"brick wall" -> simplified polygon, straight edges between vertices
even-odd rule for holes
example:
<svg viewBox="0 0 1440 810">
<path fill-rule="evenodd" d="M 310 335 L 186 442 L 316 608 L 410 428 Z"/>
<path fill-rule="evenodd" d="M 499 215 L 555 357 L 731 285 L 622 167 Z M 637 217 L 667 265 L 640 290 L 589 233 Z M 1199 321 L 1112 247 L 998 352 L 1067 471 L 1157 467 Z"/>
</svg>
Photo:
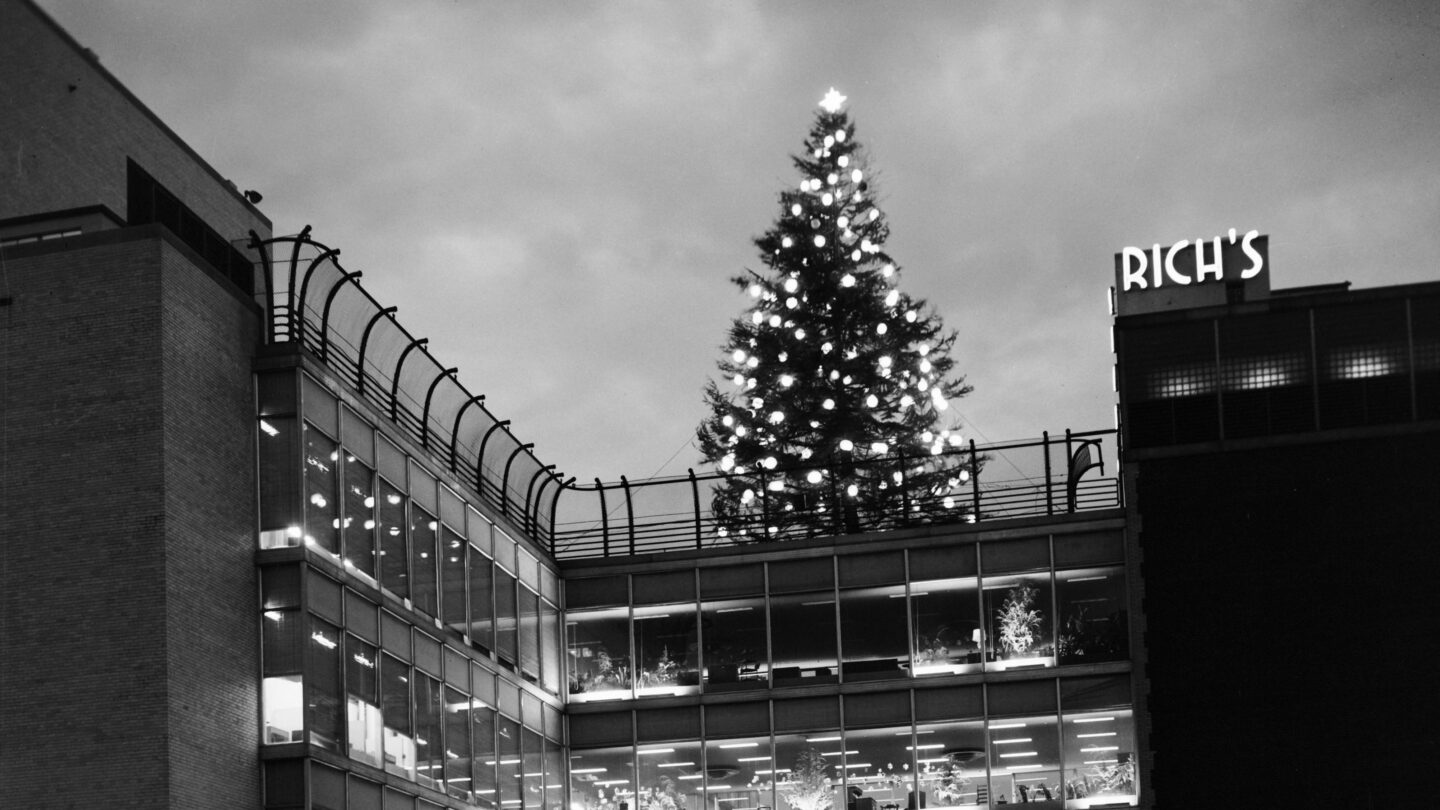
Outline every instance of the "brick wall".
<svg viewBox="0 0 1440 810">
<path fill-rule="evenodd" d="M 98 62 L 27 0 L 0 0 L 0 102 L 6 110 L 0 121 L 0 219 L 102 204 L 126 217 L 126 158 L 130 156 L 226 239 L 243 239 L 252 227 L 264 237 L 270 234 L 270 223 L 103 68 Z"/>
<path fill-rule="evenodd" d="M 156 226 L 80 237 L 59 251 L 50 245 L 6 250 L 9 305 L 0 306 L 0 505 L 0 804 L 19 807 L 259 807 L 257 748 L 257 655 L 253 553 L 253 472 L 248 358 L 257 326 L 248 305 L 222 288 Z"/>
</svg>

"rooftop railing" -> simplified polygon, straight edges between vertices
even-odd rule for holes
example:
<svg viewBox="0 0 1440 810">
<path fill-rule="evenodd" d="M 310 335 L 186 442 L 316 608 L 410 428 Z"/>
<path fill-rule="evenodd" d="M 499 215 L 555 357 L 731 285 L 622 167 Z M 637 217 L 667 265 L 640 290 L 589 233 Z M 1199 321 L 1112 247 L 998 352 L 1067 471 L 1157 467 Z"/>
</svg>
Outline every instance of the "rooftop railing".
<svg viewBox="0 0 1440 810">
<path fill-rule="evenodd" d="M 253 234 L 250 246 L 262 257 L 257 297 L 267 316 L 267 343 L 296 345 L 329 368 L 480 499 L 561 560 L 709 548 L 908 527 L 923 524 L 968 523 L 1006 518 L 1056 515 L 1119 506 L 1121 501 L 1117 470 L 1104 459 L 1117 459 L 1114 430 L 1073 433 L 1009 443 L 964 446 L 951 451 L 966 468 L 978 470 L 957 492 L 908 500 L 882 510 L 857 508 L 825 513 L 823 503 L 808 512 L 788 512 L 781 521 L 766 513 L 763 500 L 753 517 L 723 522 L 710 510 L 710 492 L 727 474 L 689 471 L 683 476 L 577 485 L 574 477 L 564 479 L 510 431 L 509 423 L 486 410 L 483 395 L 473 394 L 457 380 L 457 368 L 445 366 L 430 353 L 426 339 L 414 336 L 395 318 L 396 308 L 383 306 L 359 284 L 360 272 L 343 269 L 338 251 L 313 240 L 308 225 L 300 234 L 263 240 Z M 884 458 L 863 463 L 901 468 L 905 459 Z M 784 469 L 765 473 L 780 478 Z"/>
</svg>

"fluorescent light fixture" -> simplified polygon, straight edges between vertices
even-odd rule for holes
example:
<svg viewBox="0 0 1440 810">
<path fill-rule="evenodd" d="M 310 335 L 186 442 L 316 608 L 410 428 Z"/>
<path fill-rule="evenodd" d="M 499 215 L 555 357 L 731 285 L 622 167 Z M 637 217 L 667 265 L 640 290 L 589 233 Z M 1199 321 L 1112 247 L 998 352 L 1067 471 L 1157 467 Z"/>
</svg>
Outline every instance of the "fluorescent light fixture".
<svg viewBox="0 0 1440 810">
<path fill-rule="evenodd" d="M 944 748 L 946 744 L 939 743 L 935 744 L 929 744 L 914 746 L 906 746 L 906 750 L 923 750 Z"/>
<path fill-rule="evenodd" d="M 622 779 L 620 780 L 607 780 L 594 782 L 598 786 L 608 786 L 628 784 L 629 780 Z"/>
<path fill-rule="evenodd" d="M 673 748 L 664 748 L 641 750 L 637 752 L 640 755 L 650 755 L 659 754 L 672 753 L 676 750 Z"/>
<path fill-rule="evenodd" d="M 1020 752 L 1000 754 L 999 758 L 1010 758 L 1025 757 L 1038 756 L 1038 752 L 1034 751 L 1029 751 L 1027 752 Z"/>
<path fill-rule="evenodd" d="M 695 765 L 694 761 L 685 761 L 681 762 L 670 762 L 658 763 L 657 767 L 663 768 L 686 767 Z"/>
<path fill-rule="evenodd" d="M 827 736 L 823 737 L 807 738 L 806 741 L 811 743 L 824 742 L 839 741 L 843 738 L 838 735 L 833 736 Z"/>
<path fill-rule="evenodd" d="M 1118 763 L 1118 759 L 1099 759 L 1095 760 L 1087 760 L 1082 763 L 1088 765 L 1111 764 Z"/>
<path fill-rule="evenodd" d="M 1022 722 L 1014 722 L 1016 723 L 993 724 L 989 725 L 989 729 L 994 730 L 1017 728 L 1022 728 L 1026 726 L 1026 723 Z"/>
<path fill-rule="evenodd" d="M 742 743 L 728 743 L 719 745 L 720 750 L 721 749 L 754 748 L 759 746 L 759 742 L 744 742 Z"/>
<path fill-rule="evenodd" d="M 847 769 L 856 768 L 867 768 L 872 767 L 871 763 L 846 763 L 843 767 Z"/>
<path fill-rule="evenodd" d="M 1047 766 L 1040 764 L 1017 764 L 1013 765 L 1007 765 L 1006 768 L 1009 771 L 1016 771 L 1041 769 Z"/>
<path fill-rule="evenodd" d="M 822 756 L 832 756 L 851 755 L 855 755 L 859 753 L 858 750 L 846 750 L 842 751 L 822 752 Z"/>
<path fill-rule="evenodd" d="M 801 606 L 813 606 L 830 605 L 835 603 L 835 600 L 822 600 L 801 602 Z"/>
<path fill-rule="evenodd" d="M 1078 723 L 1086 723 L 1111 722 L 1115 720 L 1115 717 L 1111 716 L 1104 717 L 1082 718 L 1076 718 L 1071 722 Z"/>
<path fill-rule="evenodd" d="M 1005 744 L 1010 744 L 1031 742 L 1032 738 L 1013 738 L 997 739 L 993 740 L 993 743 L 998 745 Z"/>
<path fill-rule="evenodd" d="M 569 771 L 572 775 L 577 774 L 600 773 L 606 772 L 608 768 L 602 767 L 594 767 L 592 768 L 573 768 Z"/>
<path fill-rule="evenodd" d="M 1064 582 L 1071 583 L 1075 583 L 1093 581 L 1099 581 L 1108 579 L 1108 575 L 1100 575 L 1098 576 L 1077 577 L 1072 579 L 1062 580 Z"/>
<path fill-rule="evenodd" d="M 698 780 L 703 778 L 705 776 L 702 774 L 687 774 L 683 775 L 679 775 L 677 778 L 680 780 Z"/>
<path fill-rule="evenodd" d="M 667 618 L 671 615 L 666 613 L 661 614 L 637 615 L 633 618 L 638 621 L 641 620 Z"/>
<path fill-rule="evenodd" d="M 754 607 L 734 607 L 730 608 L 717 609 L 716 613 L 724 613 L 747 612 L 754 610 Z"/>
<path fill-rule="evenodd" d="M 1106 751 L 1118 751 L 1120 746 L 1091 746 L 1089 747 L 1083 747 L 1080 749 L 1082 753 L 1096 753 Z"/>
<path fill-rule="evenodd" d="M 1082 739 L 1086 738 L 1109 737 L 1117 736 L 1117 732 L 1101 732 L 1095 733 L 1077 734 L 1076 737 Z"/>
<path fill-rule="evenodd" d="M 719 785 L 707 785 L 706 788 L 707 791 L 712 791 L 729 790 L 732 788 L 728 785 L 721 784 Z"/>
<path fill-rule="evenodd" d="M 746 757 L 737 758 L 737 762 L 768 762 L 771 758 L 768 756 Z"/>
</svg>

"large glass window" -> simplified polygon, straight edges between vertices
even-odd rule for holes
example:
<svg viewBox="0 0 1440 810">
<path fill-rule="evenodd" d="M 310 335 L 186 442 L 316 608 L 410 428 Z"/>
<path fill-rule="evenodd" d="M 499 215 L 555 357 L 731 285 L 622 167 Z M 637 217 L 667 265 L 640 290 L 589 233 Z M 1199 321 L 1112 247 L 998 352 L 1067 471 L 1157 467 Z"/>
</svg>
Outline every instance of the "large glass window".
<svg viewBox="0 0 1440 810">
<path fill-rule="evenodd" d="M 1023 803 L 1059 801 L 1061 797 L 1061 766 L 1056 717 L 1052 715 L 993 719 L 988 722 L 991 776 L 990 791 L 994 803 Z"/>
<path fill-rule="evenodd" d="M 832 682 L 836 680 L 835 596 L 832 591 L 783 595 L 772 597 L 770 605 L 772 672 L 775 686 L 799 685 Z"/>
<path fill-rule="evenodd" d="M 415 743 L 417 780 L 421 784 L 442 790 L 445 761 L 443 739 L 442 687 L 440 682 L 416 670 L 414 674 L 414 714 L 416 725 Z"/>
<path fill-rule="evenodd" d="M 518 656 L 518 627 L 517 582 L 513 576 L 502 568 L 495 567 L 496 646 L 495 651 L 503 663 L 514 666 Z"/>
<path fill-rule="evenodd" d="M 701 766 L 701 746 L 699 742 L 668 742 L 640 745 L 637 750 L 638 795 L 635 810 L 698 810 L 703 772 Z"/>
<path fill-rule="evenodd" d="M 376 534 L 374 481 L 376 476 L 373 471 L 352 454 L 345 457 L 344 474 L 345 481 L 343 510 L 344 560 L 348 568 L 373 579 L 376 573 Z"/>
<path fill-rule="evenodd" d="M 470 549 L 469 578 L 469 633 L 472 643 L 488 651 L 494 649 L 494 610 L 493 587 L 493 566 L 489 558 L 471 544 Z"/>
<path fill-rule="evenodd" d="M 1059 664 L 1076 664 L 1123 660 L 1128 657 L 1128 629 L 1124 572 L 1120 566 L 1059 571 L 1056 575 L 1057 608 L 1060 625 L 1056 644 Z"/>
<path fill-rule="evenodd" d="M 540 670 L 539 609 L 539 597 L 536 592 L 522 585 L 518 590 L 518 663 L 521 674 L 528 680 L 538 683 Z"/>
<path fill-rule="evenodd" d="M 561 618 L 559 610 L 548 600 L 542 599 L 540 624 L 542 685 L 545 689 L 553 694 L 559 694 L 562 686 L 564 657 L 561 647 Z"/>
<path fill-rule="evenodd" d="M 985 741 L 986 734 L 983 721 L 973 721 L 917 724 L 915 739 L 916 768 L 919 778 L 919 791 L 915 797 L 907 799 L 905 806 L 909 810 L 924 808 L 939 810 L 956 807 L 987 806 L 990 801 L 986 770 Z"/>
<path fill-rule="evenodd" d="M 475 803 L 482 808 L 495 808 L 498 799 L 496 732 L 496 713 L 492 707 L 486 706 L 477 699 L 471 711 L 473 756 L 472 755 Z"/>
<path fill-rule="evenodd" d="M 544 771 L 544 745 L 542 735 L 525 726 L 522 730 L 522 755 L 524 795 L 525 805 L 530 808 L 543 808 L 545 776 Z"/>
<path fill-rule="evenodd" d="M 467 577 L 466 572 L 466 560 L 467 544 L 460 535 L 442 524 L 440 541 L 441 569 L 441 617 L 447 627 L 462 635 L 467 631 L 468 619 L 466 600 Z"/>
<path fill-rule="evenodd" d="M 841 650 L 843 657 L 843 676 L 846 681 L 898 678 L 905 674 L 904 665 L 908 665 L 908 636 L 904 585 L 841 590 L 840 594 L 841 622 Z"/>
<path fill-rule="evenodd" d="M 706 806 L 724 810 L 755 810 L 773 805 L 773 761 L 769 735 L 729 739 L 707 740 L 705 747 Z"/>
<path fill-rule="evenodd" d="M 828 799 L 828 807 L 837 810 L 846 807 L 843 780 L 843 737 L 838 731 L 776 735 L 774 743 L 775 754 L 774 781 L 776 796 L 776 807 L 786 807 L 792 810 L 820 810 Z"/>
<path fill-rule="evenodd" d="M 383 764 L 382 719 L 379 698 L 379 683 L 378 676 L 379 654 L 377 648 L 351 635 L 346 635 L 347 658 L 345 663 L 347 699 L 348 754 L 352 758 L 380 768 Z"/>
<path fill-rule="evenodd" d="M 636 684 L 638 695 L 664 694 L 691 694 L 700 691 L 697 661 L 698 644 L 696 607 L 693 602 L 670 605 L 654 605 L 635 608 L 633 620 L 636 658 L 638 662 Z"/>
<path fill-rule="evenodd" d="M 1062 733 L 1065 768 L 1064 796 L 1066 808 L 1085 808 L 1100 805 L 1137 804 L 1138 797 L 1135 738 L 1132 712 L 1128 709 L 1065 713 L 1062 722 Z"/>
<path fill-rule="evenodd" d="M 1014 576 L 985 577 L 983 581 L 985 608 L 990 627 L 988 657 L 989 667 L 993 669 L 1009 669 L 1038 666 L 1051 666 L 1054 662 L 1054 619 L 1051 601 L 1052 594 L 1049 573 L 1041 573 Z"/>
<path fill-rule="evenodd" d="M 764 688 L 767 684 L 769 667 L 767 647 L 765 601 L 759 597 L 707 602 L 702 607 L 705 684 L 706 691 L 714 692 L 750 688 Z"/>
<path fill-rule="evenodd" d="M 384 653 L 381 657 L 381 692 L 384 727 L 384 761 L 386 770 L 411 779 L 415 778 L 416 752 L 411 715 L 410 667 L 405 662 Z"/>
<path fill-rule="evenodd" d="M 407 523 L 405 497 L 402 492 L 381 478 L 378 487 L 379 494 L 378 507 L 378 526 L 380 537 L 380 563 L 381 585 L 400 598 L 408 598 L 410 594 L 406 532 Z"/>
<path fill-rule="evenodd" d="M 416 608 L 432 616 L 439 616 L 438 600 L 437 548 L 438 547 L 438 520 L 412 503 L 411 512 L 411 597 Z"/>
<path fill-rule="evenodd" d="M 543 789 L 544 807 L 548 810 L 563 810 L 565 806 L 565 793 L 564 748 L 562 744 L 547 735 L 544 741 L 545 784 Z M 558 727 L 548 733 L 558 735 L 561 731 Z"/>
<path fill-rule="evenodd" d="M 305 688 L 310 743 L 328 750 L 340 751 L 343 718 L 341 685 L 340 630 L 330 624 L 312 616 L 308 641 L 306 645 Z"/>
<path fill-rule="evenodd" d="M 903 726 L 869 729 L 848 729 L 844 736 L 844 769 L 847 786 L 846 810 L 879 810 L 904 806 L 911 799 L 915 785 L 915 772 L 912 758 L 911 729 L 908 722 Z"/>
<path fill-rule="evenodd" d="M 570 668 L 569 679 L 569 691 L 575 701 L 628 697 L 631 683 L 629 623 L 628 609 L 612 608 L 603 610 L 571 612 L 567 614 L 567 649 Z"/>
<path fill-rule="evenodd" d="M 305 460 L 304 471 L 306 504 L 305 509 L 305 542 L 332 554 L 339 554 L 339 505 L 337 481 L 338 445 L 306 422 L 303 427 Z"/>
<path fill-rule="evenodd" d="M 303 534 L 297 500 L 295 494 L 299 486 L 299 475 L 295 461 L 297 438 L 297 420 L 292 416 L 265 416 L 258 421 L 260 433 L 258 451 L 259 472 L 260 548 L 277 548 L 299 545 Z"/>
<path fill-rule="evenodd" d="M 570 755 L 570 780 L 571 806 L 577 810 L 622 810 L 636 810 L 634 779 L 633 749 L 629 746 L 572 751 Z"/>
<path fill-rule="evenodd" d="M 268 744 L 303 741 L 303 706 L 301 636 L 303 618 L 300 611 L 292 609 L 267 609 L 264 613 L 264 625 L 262 635 L 262 651 L 264 666 L 262 685 L 262 709 L 264 728 L 264 742 Z"/>
<path fill-rule="evenodd" d="M 937 580 L 925 580 L 912 583 L 910 597 L 914 630 L 913 674 L 918 675 L 959 673 L 979 671 L 983 656 L 983 645 L 978 580 L 973 577 Z"/>
<path fill-rule="evenodd" d="M 522 807 L 522 770 L 521 729 L 518 723 L 500 714 L 497 719 L 497 728 L 499 805 L 503 809 Z"/>
</svg>

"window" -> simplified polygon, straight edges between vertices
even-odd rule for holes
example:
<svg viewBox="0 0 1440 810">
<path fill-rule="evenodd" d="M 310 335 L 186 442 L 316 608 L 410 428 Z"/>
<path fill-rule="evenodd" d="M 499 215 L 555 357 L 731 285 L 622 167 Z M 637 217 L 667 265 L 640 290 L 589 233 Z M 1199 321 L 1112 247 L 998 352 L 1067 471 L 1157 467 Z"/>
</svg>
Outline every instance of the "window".
<svg viewBox="0 0 1440 810">
<path fill-rule="evenodd" d="M 913 673 L 918 676 L 979 671 L 984 650 L 978 580 L 973 577 L 916 581 L 911 585 L 910 598 L 914 630 Z"/>
<path fill-rule="evenodd" d="M 342 522 L 344 538 L 344 560 L 347 568 L 374 580 L 376 573 L 376 565 L 375 473 L 355 456 L 346 454 L 344 471 L 344 514 Z"/>
<path fill-rule="evenodd" d="M 699 675 L 696 657 L 698 645 L 696 608 L 693 602 L 679 604 L 636 607 L 633 618 L 635 653 L 637 660 L 636 679 L 637 695 L 690 694 L 699 692 Z"/>
<path fill-rule="evenodd" d="M 415 778 L 416 750 L 411 721 L 410 667 L 402 661 L 385 653 L 381 658 L 381 692 L 384 727 L 384 762 L 386 771 L 411 779 Z"/>
<path fill-rule="evenodd" d="M 379 681 L 378 677 L 379 655 L 378 649 L 354 636 L 346 635 L 346 669 L 348 753 L 351 758 L 376 767 L 383 767 L 383 746 L 382 741 L 383 721 L 379 704 Z"/>
<path fill-rule="evenodd" d="M 1060 761 L 1056 718 L 1052 715 L 990 719 L 987 726 L 989 736 L 991 781 L 990 786 L 991 802 L 1023 803 L 1057 800 L 1062 796 Z"/>
<path fill-rule="evenodd" d="M 472 759 L 470 739 L 472 701 L 468 696 L 448 685 L 444 690 L 444 718 L 445 734 L 444 757 L 444 776 L 447 793 L 454 798 L 470 799 L 472 788 Z"/>
<path fill-rule="evenodd" d="M 495 584 L 496 651 L 503 664 L 513 667 L 517 659 L 518 647 L 518 616 L 516 579 L 504 569 L 497 566 L 494 570 Z"/>
<path fill-rule="evenodd" d="M 773 596 L 770 605 L 772 672 L 775 686 L 804 685 L 836 681 L 835 595 L 831 591 Z"/>
<path fill-rule="evenodd" d="M 499 804 L 502 810 L 521 807 L 523 803 L 522 782 L 521 729 L 517 722 L 501 715 L 496 720 L 498 754 L 497 761 L 499 796 Z"/>
<path fill-rule="evenodd" d="M 628 610 L 623 607 L 601 610 L 567 613 L 567 649 L 570 669 L 569 676 L 569 691 L 576 701 L 628 697 L 631 684 L 630 648 Z"/>
<path fill-rule="evenodd" d="M 445 762 L 443 736 L 442 686 L 439 681 L 416 670 L 413 690 L 415 726 L 416 778 L 420 784 L 437 789 L 443 789 L 443 775 Z"/>
<path fill-rule="evenodd" d="M 1064 795 L 1066 808 L 1084 808 L 1098 805 L 1137 804 L 1138 796 L 1133 719 L 1130 709 L 1066 713 L 1063 718 L 1062 731 L 1065 771 Z"/>
<path fill-rule="evenodd" d="M 438 599 L 437 549 L 439 524 L 435 518 L 417 506 L 411 505 L 411 597 L 416 608 L 432 616 L 439 616 Z"/>
<path fill-rule="evenodd" d="M 1080 664 L 1124 660 L 1128 657 L 1128 630 L 1124 572 L 1120 565 L 1062 571 L 1056 573 L 1056 594 L 1059 628 L 1056 644 L 1059 664 Z"/>
<path fill-rule="evenodd" d="M 482 808 L 496 808 L 498 800 L 496 729 L 496 714 L 493 708 L 486 705 L 477 698 L 469 714 L 472 725 L 472 774 L 475 803 Z"/>
<path fill-rule="evenodd" d="M 262 570 L 262 696 L 263 742 L 268 745 L 304 741 L 304 716 L 302 631 L 304 616 L 299 610 L 300 570 L 297 566 L 268 567 Z"/>
<path fill-rule="evenodd" d="M 705 745 L 705 787 L 708 795 L 718 794 L 707 806 L 754 808 L 774 805 L 772 788 L 774 767 L 769 735 L 735 738 L 708 739 Z"/>
<path fill-rule="evenodd" d="M 911 730 L 907 716 L 905 725 L 870 729 L 847 729 L 844 735 L 843 769 L 847 788 L 846 810 L 879 810 L 883 807 L 903 807 L 913 794 L 915 776 Z"/>
<path fill-rule="evenodd" d="M 990 800 L 986 772 L 985 730 L 983 720 L 976 721 L 917 724 L 914 739 L 915 766 L 919 781 L 919 791 L 912 802 L 907 796 L 906 810 L 920 808 L 942 808 L 975 805 L 986 806 Z"/>
<path fill-rule="evenodd" d="M 468 546 L 462 537 L 447 526 L 442 525 L 440 541 L 441 589 L 441 618 L 449 628 L 462 635 L 467 631 L 468 617 L 466 602 L 466 555 Z"/>
<path fill-rule="evenodd" d="M 562 686 L 564 657 L 561 642 L 562 633 L 560 612 L 550 601 L 542 599 L 540 605 L 541 612 L 540 629 L 542 684 L 545 690 L 553 694 L 559 694 Z"/>
<path fill-rule="evenodd" d="M 666 810 L 691 806 L 687 801 L 687 794 L 696 795 L 702 792 L 700 782 L 703 778 L 701 744 L 697 742 L 642 743 L 637 749 L 636 766 L 638 789 L 635 810 Z M 729 787 L 717 780 L 717 786 L 710 790 L 717 793 Z"/>
<path fill-rule="evenodd" d="M 339 507 L 337 493 L 338 445 L 307 422 L 303 426 L 304 446 L 305 514 L 305 543 L 334 555 L 339 553 Z"/>
<path fill-rule="evenodd" d="M 468 632 L 472 643 L 487 651 L 494 649 L 494 611 L 492 562 L 478 549 L 473 544 L 470 548 L 469 579 L 469 611 Z"/>
<path fill-rule="evenodd" d="M 378 501 L 378 525 L 380 536 L 380 570 L 382 587 L 401 599 L 409 598 L 408 556 L 406 540 L 406 499 L 402 492 L 382 478 L 378 487 L 380 497 Z"/>
<path fill-rule="evenodd" d="M 1028 575 L 989 577 L 983 579 L 985 610 L 989 623 L 987 667 L 999 670 L 1054 665 L 1053 631 L 1054 625 L 1049 574 L 1042 572 Z"/>
<path fill-rule="evenodd" d="M 706 602 L 702 607 L 703 645 L 706 691 L 713 692 L 765 687 L 768 682 L 768 663 L 765 603 L 763 597 Z"/>
<path fill-rule="evenodd" d="M 519 669 L 523 677 L 532 682 L 538 682 L 540 671 L 540 641 L 539 598 L 536 592 L 523 585 L 517 589 L 519 609 L 517 629 L 518 641 L 518 657 Z"/>
<path fill-rule="evenodd" d="M 310 632 L 306 649 L 305 677 L 304 681 L 310 743 L 327 750 L 340 751 L 343 716 L 341 688 L 340 632 L 337 627 L 311 616 Z"/>
<path fill-rule="evenodd" d="M 901 585 L 841 590 L 840 594 L 841 622 L 841 650 L 843 657 L 843 677 L 847 682 L 902 677 L 909 658 L 905 587 Z"/>
<path fill-rule="evenodd" d="M 569 763 L 571 806 L 577 810 L 617 810 L 622 802 L 635 809 L 634 766 L 632 748 L 628 745 L 622 747 L 579 750 L 571 749 Z"/>
</svg>

